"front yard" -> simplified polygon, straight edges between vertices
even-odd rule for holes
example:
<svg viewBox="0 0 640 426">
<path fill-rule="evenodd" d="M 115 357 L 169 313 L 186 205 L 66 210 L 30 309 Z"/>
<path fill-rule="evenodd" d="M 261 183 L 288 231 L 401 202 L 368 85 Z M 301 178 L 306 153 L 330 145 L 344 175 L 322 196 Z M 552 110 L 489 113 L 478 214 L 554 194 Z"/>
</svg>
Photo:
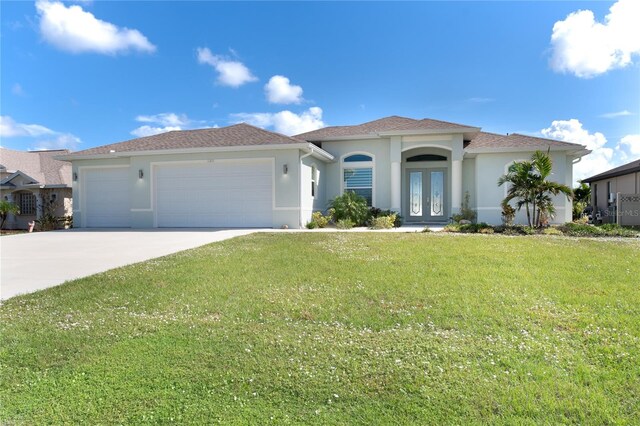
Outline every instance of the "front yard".
<svg viewBox="0 0 640 426">
<path fill-rule="evenodd" d="M 640 243 L 637 239 L 609 241 L 550 237 L 512 237 L 477 235 L 370 233 L 314 233 L 310 234 L 254 234 L 90 277 L 39 293 L 10 299 L 0 306 L 0 424 L 89 423 L 164 423 L 467 424 L 476 423 L 531 424 L 545 423 L 640 424 Z"/>
</svg>

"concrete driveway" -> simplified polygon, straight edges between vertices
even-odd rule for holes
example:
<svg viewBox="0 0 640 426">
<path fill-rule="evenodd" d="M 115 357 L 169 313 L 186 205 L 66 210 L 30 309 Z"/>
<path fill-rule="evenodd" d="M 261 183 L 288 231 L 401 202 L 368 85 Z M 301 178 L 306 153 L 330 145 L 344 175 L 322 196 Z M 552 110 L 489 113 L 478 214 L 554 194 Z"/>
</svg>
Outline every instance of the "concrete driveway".
<svg viewBox="0 0 640 426">
<path fill-rule="evenodd" d="M 5 300 L 19 294 L 28 293 L 58 285 L 66 281 L 106 271 L 118 267 L 174 253 L 206 244 L 256 232 L 259 229 L 167 229 L 159 230 L 105 229 L 95 230 L 73 229 L 61 231 L 12 235 L 0 237 L 0 300 Z"/>
</svg>

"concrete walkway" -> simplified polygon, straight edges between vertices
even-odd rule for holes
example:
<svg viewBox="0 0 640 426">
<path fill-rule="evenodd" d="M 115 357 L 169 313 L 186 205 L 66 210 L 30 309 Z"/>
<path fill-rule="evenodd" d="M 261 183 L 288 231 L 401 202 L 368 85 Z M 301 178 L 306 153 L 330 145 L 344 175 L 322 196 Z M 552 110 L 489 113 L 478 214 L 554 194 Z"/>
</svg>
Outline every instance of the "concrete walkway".
<svg viewBox="0 0 640 426">
<path fill-rule="evenodd" d="M 0 237 L 0 300 L 5 300 L 19 294 L 32 292 L 61 284 L 66 281 L 87 276 L 130 264 L 139 262 L 235 237 L 261 231 L 257 229 L 235 229 L 231 230 L 211 229 L 155 229 L 151 230 L 113 229 L 73 229 L 60 231 L 18 234 Z"/>
</svg>

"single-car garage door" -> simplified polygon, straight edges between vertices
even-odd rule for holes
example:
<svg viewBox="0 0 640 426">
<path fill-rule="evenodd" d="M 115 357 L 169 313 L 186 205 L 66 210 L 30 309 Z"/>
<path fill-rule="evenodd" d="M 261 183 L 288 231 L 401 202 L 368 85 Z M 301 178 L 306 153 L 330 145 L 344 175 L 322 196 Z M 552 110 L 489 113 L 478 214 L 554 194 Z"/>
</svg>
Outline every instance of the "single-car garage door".
<svg viewBox="0 0 640 426">
<path fill-rule="evenodd" d="M 213 162 L 156 166 L 154 170 L 154 190 L 157 227 L 272 227 L 272 192 L 273 168 L 271 159 L 256 159 L 254 160 L 217 160 Z"/>
<path fill-rule="evenodd" d="M 103 168 L 87 169 L 83 171 L 84 191 L 84 210 L 85 222 L 84 227 L 131 227 L 129 171 L 129 167 L 118 167 L 116 168 Z"/>
</svg>

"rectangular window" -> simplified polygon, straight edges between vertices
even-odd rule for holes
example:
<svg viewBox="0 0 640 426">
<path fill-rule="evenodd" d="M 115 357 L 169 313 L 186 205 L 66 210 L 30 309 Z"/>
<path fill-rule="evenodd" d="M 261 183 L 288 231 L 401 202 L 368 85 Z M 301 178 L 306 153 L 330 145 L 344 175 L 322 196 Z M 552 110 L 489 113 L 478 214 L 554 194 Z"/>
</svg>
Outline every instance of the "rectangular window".
<svg viewBox="0 0 640 426">
<path fill-rule="evenodd" d="M 36 204 L 36 198 L 34 194 L 30 193 L 21 193 L 20 196 L 20 214 L 25 215 L 31 215 L 35 214 Z"/>
<path fill-rule="evenodd" d="M 372 168 L 352 168 L 344 169 L 344 191 L 351 191 L 365 198 L 367 201 L 368 206 L 372 206 L 373 180 Z"/>
</svg>

